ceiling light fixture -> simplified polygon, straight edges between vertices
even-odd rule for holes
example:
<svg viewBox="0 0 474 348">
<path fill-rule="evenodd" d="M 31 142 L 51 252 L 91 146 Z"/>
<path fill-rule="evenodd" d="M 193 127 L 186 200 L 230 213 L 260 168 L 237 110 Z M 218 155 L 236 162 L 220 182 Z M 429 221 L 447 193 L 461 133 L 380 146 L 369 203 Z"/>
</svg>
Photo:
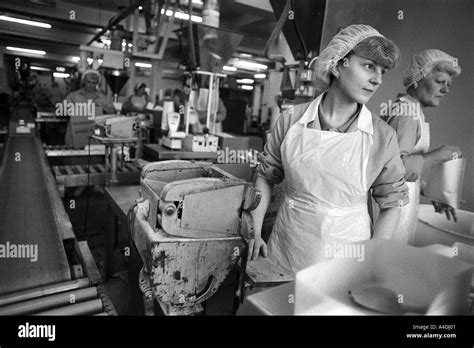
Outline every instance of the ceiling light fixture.
<svg viewBox="0 0 474 348">
<path fill-rule="evenodd" d="M 51 71 L 51 69 L 42 67 L 35 66 L 31 66 L 30 68 L 31 70 L 44 71 Z"/>
<path fill-rule="evenodd" d="M 18 23 L 18 24 L 22 24 L 27 25 L 39 27 L 46 28 L 50 29 L 52 27 L 51 24 L 47 23 L 40 22 L 22 19 L 21 18 L 17 18 L 4 15 L 0 15 L 0 20 Z"/>
<path fill-rule="evenodd" d="M 71 75 L 67 73 L 54 72 L 53 75 L 54 77 L 61 78 L 67 78 Z"/>
<path fill-rule="evenodd" d="M 135 66 L 137 67 L 150 68 L 152 67 L 152 64 L 149 63 L 135 62 Z"/>
<path fill-rule="evenodd" d="M 266 78 L 266 74 L 260 73 L 259 74 L 255 74 L 254 77 L 254 78 L 259 79 L 264 79 Z"/>
<path fill-rule="evenodd" d="M 74 56 L 71 58 L 72 61 L 76 63 L 80 61 L 80 57 Z"/>
<path fill-rule="evenodd" d="M 241 87 L 240 85 L 241 89 L 248 90 L 253 90 L 254 88 L 253 86 L 249 85 L 241 85 Z"/>
<path fill-rule="evenodd" d="M 222 69 L 226 71 L 237 71 L 237 68 L 232 66 L 223 66 L 223 67 Z"/>
<path fill-rule="evenodd" d="M 242 84 L 253 84 L 255 80 L 247 78 L 242 78 L 244 79 L 237 79 L 236 82 Z"/>
<path fill-rule="evenodd" d="M 16 47 L 8 46 L 5 48 L 8 50 L 21 52 L 35 54 L 41 55 L 45 55 L 47 53 L 44 51 L 40 50 L 28 49 Z"/>
<path fill-rule="evenodd" d="M 238 55 L 243 58 L 249 58 L 254 57 L 250 54 L 246 53 L 239 53 Z"/>
<path fill-rule="evenodd" d="M 249 61 L 247 61 L 236 59 L 233 65 L 238 68 L 242 69 L 251 70 L 267 70 L 268 68 L 268 66 L 263 64 L 258 63 Z"/>
<path fill-rule="evenodd" d="M 189 14 L 182 12 L 177 11 L 174 13 L 174 17 L 184 20 L 189 20 Z M 200 23 L 203 21 L 202 17 L 191 15 L 191 20 L 195 22 Z M 171 10 L 167 10 L 165 11 L 163 8 L 161 11 L 162 15 L 164 13 L 169 17 L 173 16 L 173 11 Z"/>
</svg>

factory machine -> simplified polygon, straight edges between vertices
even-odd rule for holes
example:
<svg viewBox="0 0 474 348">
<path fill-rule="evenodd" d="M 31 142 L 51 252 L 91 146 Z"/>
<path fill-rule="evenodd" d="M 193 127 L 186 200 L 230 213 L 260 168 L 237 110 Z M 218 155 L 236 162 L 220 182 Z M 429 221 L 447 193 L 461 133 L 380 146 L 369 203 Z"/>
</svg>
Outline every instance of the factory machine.
<svg viewBox="0 0 474 348">
<path fill-rule="evenodd" d="M 139 276 L 139 286 L 143 294 L 145 315 L 154 315 L 154 304 L 156 299 L 165 315 L 192 315 L 203 311 L 202 302 L 210 298 L 217 290 L 233 267 L 238 267 L 240 271 L 240 286 L 242 286 L 247 256 L 247 245 L 246 240 L 254 237 L 253 221 L 250 212 L 258 206 L 261 197 L 259 192 L 254 189 L 252 184 L 236 178 L 209 163 L 199 163 L 184 161 L 166 161 L 146 164 L 141 173 L 141 200 L 129 212 L 131 238 L 144 264 Z"/>
<path fill-rule="evenodd" d="M 101 277 L 87 243 L 76 239 L 69 219 L 63 205 L 41 143 L 32 132 L 26 132 L 22 125 L 32 122 L 34 109 L 27 103 L 20 103 L 13 111 L 13 115 L 0 169 L 0 315 L 116 315 L 116 311 L 106 295 L 105 289 L 101 283 Z"/>
</svg>

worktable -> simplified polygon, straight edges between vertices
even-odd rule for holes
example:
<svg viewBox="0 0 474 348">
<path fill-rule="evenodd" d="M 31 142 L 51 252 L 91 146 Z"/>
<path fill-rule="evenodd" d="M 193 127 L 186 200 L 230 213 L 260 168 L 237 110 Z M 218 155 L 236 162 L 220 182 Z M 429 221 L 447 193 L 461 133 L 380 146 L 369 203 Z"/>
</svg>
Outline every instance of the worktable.
<svg viewBox="0 0 474 348">
<path fill-rule="evenodd" d="M 294 315 L 294 292 L 295 282 L 292 281 L 287 283 L 248 295 L 243 305 L 239 308 L 238 315 L 277 315 L 281 316 L 286 315 Z"/>
<path fill-rule="evenodd" d="M 118 220 L 120 220 L 123 225 L 126 226 L 126 217 L 129 209 L 139 197 L 139 185 L 131 185 L 127 186 L 115 186 L 105 187 L 105 195 L 107 206 L 105 233 L 105 249 L 106 253 L 105 272 L 106 279 L 110 278 L 112 267 L 112 257 L 118 238 Z"/>
<path fill-rule="evenodd" d="M 216 160 L 218 156 L 217 152 L 198 152 L 179 150 L 172 150 L 158 144 L 144 144 L 143 147 L 144 154 L 152 160 L 150 161 L 175 160 Z"/>
</svg>

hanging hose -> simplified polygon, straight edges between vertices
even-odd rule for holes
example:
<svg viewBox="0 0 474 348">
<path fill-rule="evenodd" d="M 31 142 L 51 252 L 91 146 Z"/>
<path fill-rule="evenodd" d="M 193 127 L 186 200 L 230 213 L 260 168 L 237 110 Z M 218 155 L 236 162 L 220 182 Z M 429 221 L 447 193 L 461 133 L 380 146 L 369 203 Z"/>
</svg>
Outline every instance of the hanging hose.
<svg viewBox="0 0 474 348">
<path fill-rule="evenodd" d="M 308 55 L 308 51 L 305 43 L 296 21 L 297 16 L 294 16 L 296 17 L 292 20 L 293 24 L 295 30 L 299 40 L 302 46 L 304 52 L 304 56 L 303 60 L 307 60 L 306 59 Z M 293 0 L 291 0 L 291 11 L 295 12 L 294 11 L 293 4 Z"/>
<path fill-rule="evenodd" d="M 127 233 L 129 241 L 129 245 L 131 246 L 132 240 L 132 231 L 135 221 L 135 217 L 134 210 L 138 205 L 138 204 L 135 200 L 135 202 L 129 209 L 127 213 L 126 222 Z"/>
</svg>

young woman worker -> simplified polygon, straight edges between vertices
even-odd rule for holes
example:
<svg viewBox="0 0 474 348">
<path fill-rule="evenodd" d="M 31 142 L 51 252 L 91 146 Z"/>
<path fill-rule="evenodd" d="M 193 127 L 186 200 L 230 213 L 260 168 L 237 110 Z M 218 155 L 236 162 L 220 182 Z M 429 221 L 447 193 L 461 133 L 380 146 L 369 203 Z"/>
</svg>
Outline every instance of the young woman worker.
<svg viewBox="0 0 474 348">
<path fill-rule="evenodd" d="M 268 256 L 289 272 L 294 273 L 325 258 L 325 247 L 364 240 L 371 238 L 371 225 L 367 203 L 369 191 L 382 210 L 374 226 L 374 238 L 390 238 L 398 225 L 400 208 L 408 203 L 408 190 L 404 180 L 405 170 L 400 157 L 394 130 L 368 110 L 365 105 L 381 84 L 383 74 L 397 64 L 401 55 L 396 45 L 373 28 L 366 25 L 351 25 L 338 33 L 321 53 L 315 63 L 317 82 L 325 90 L 312 102 L 295 106 L 293 110 L 283 113 L 275 125 L 260 159 L 256 188 L 262 192 L 261 204 L 253 213 L 256 237 L 249 241 L 249 258 L 255 260 L 261 251 L 264 257 Z M 281 181 L 285 178 L 285 197 L 280 208 L 267 246 L 261 237 L 262 221 L 268 207 L 273 185 Z"/>
</svg>

